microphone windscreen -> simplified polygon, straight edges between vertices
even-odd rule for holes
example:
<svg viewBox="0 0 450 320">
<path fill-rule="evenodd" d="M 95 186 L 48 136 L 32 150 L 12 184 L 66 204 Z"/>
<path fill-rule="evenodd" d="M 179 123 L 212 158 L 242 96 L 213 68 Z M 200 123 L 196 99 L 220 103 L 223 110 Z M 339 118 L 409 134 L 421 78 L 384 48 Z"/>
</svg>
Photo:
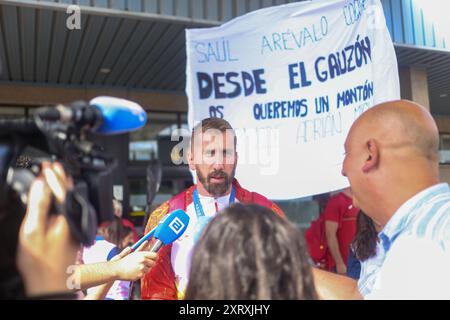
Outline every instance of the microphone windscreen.
<svg viewBox="0 0 450 320">
<path fill-rule="evenodd" d="M 103 96 L 95 98 L 90 101 L 90 105 L 99 109 L 102 115 L 103 121 L 102 125 L 95 131 L 96 133 L 107 134 L 118 134 L 133 131 L 141 128 L 147 123 L 147 114 L 139 104 L 123 99 L 111 97 L 105 97 Z"/>
</svg>

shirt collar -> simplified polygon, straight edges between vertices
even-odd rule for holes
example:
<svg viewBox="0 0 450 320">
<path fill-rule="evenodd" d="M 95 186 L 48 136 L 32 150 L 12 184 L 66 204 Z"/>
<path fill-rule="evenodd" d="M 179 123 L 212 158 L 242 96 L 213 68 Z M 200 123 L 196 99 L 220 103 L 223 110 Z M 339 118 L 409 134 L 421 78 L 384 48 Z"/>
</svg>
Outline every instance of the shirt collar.
<svg viewBox="0 0 450 320">
<path fill-rule="evenodd" d="M 218 202 L 222 203 L 223 202 L 228 202 L 230 197 L 230 193 L 227 194 L 221 197 L 216 198 L 208 196 L 204 196 L 200 194 L 199 195 L 200 200 L 202 200 L 212 202 L 215 200 Z"/>
<path fill-rule="evenodd" d="M 390 243 L 392 243 L 398 235 L 405 227 L 407 223 L 411 219 L 418 213 L 418 209 L 432 197 L 436 195 L 441 193 L 450 192 L 450 186 L 446 183 L 441 183 L 432 186 L 421 191 L 408 200 L 400 206 L 388 222 L 380 233 L 380 237 L 386 250 L 386 244 L 389 248 Z"/>
</svg>

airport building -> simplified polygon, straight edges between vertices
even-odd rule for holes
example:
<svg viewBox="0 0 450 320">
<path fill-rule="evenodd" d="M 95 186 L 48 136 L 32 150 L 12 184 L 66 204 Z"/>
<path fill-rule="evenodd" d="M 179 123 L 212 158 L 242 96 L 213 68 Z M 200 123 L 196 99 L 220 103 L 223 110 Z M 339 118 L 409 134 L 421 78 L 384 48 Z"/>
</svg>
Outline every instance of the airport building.
<svg viewBox="0 0 450 320">
<path fill-rule="evenodd" d="M 233 18 L 261 8 L 293 2 L 281 0 L 0 0 L 0 117 L 30 117 L 36 107 L 90 99 L 102 95 L 121 97 L 137 102 L 148 112 L 148 123 L 144 129 L 134 133 L 121 135 L 102 142 L 106 151 L 118 159 L 119 164 L 114 173 L 114 196 L 122 201 L 125 213 L 140 223 L 147 204 L 147 171 L 152 171 L 153 181 L 158 181 L 159 191 L 154 197 L 153 206 L 159 204 L 191 184 L 192 180 L 187 166 L 174 166 L 171 160 L 172 141 L 171 132 L 178 128 L 187 128 L 187 101 L 185 93 L 186 65 L 185 29 L 217 26 Z M 450 30 L 438 23 L 439 8 L 430 8 L 430 1 L 410 0 L 382 0 L 387 25 L 394 43 L 398 61 L 402 97 L 427 106 L 438 124 L 441 140 L 441 174 L 444 181 L 450 182 Z M 300 199 L 279 203 L 290 217 L 303 228 L 320 211 L 317 202 L 310 199 Z M 358 7 L 364 0 L 349 0 L 349 6 Z M 294 216 L 296 212 L 308 212 L 307 216 Z M 441 15 L 446 15 L 447 10 L 441 10 Z"/>
</svg>

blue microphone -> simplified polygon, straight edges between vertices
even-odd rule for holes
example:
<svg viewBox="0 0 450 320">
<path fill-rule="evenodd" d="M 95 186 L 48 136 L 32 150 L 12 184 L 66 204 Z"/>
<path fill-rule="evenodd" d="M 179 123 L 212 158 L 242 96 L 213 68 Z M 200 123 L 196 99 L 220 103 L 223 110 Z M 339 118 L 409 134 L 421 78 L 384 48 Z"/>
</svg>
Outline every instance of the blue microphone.
<svg viewBox="0 0 450 320">
<path fill-rule="evenodd" d="M 153 252 L 157 252 L 163 245 L 167 245 L 173 242 L 179 238 L 185 231 L 189 223 L 190 219 L 184 210 L 178 209 L 168 214 L 160 221 L 158 225 L 154 228 L 131 247 L 133 251 L 137 249 L 143 242 L 153 237 L 157 240 L 153 246 L 150 251 Z"/>
<path fill-rule="evenodd" d="M 95 130 L 96 133 L 107 134 L 118 134 L 133 131 L 141 128 L 147 123 L 147 114 L 139 104 L 123 99 L 108 97 L 98 97 L 90 100 L 90 105 L 99 109 L 101 113 L 103 120 L 102 124 Z"/>
<path fill-rule="evenodd" d="M 36 115 L 40 120 L 55 121 L 66 123 L 74 124 L 79 127 L 88 129 L 93 132 L 105 135 L 121 134 L 142 128 L 147 123 L 147 115 L 144 109 L 136 103 L 123 99 L 103 96 L 92 99 L 87 105 L 85 102 L 75 102 L 69 106 L 61 105 L 54 107 L 44 107 L 37 110 Z"/>
</svg>

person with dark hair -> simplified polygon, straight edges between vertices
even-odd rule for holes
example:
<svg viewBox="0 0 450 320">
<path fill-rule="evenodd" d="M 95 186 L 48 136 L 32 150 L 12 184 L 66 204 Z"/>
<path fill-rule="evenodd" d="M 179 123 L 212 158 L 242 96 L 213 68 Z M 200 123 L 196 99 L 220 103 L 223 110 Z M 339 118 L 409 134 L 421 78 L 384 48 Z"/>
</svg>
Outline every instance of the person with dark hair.
<svg viewBox="0 0 450 320">
<path fill-rule="evenodd" d="M 288 221 L 276 215 L 268 208 L 256 205 L 233 204 L 215 217 L 205 229 L 194 248 L 190 274 L 185 299 L 190 300 L 198 299 L 211 300 L 246 300 L 253 299 L 294 300 L 313 299 L 317 298 L 308 257 L 302 232 Z"/>
<path fill-rule="evenodd" d="M 135 234 L 134 236 L 135 229 L 134 231 L 131 227 L 125 226 L 123 226 L 122 233 L 121 244 L 121 248 L 125 248 L 132 245 L 137 242 L 135 239 Z"/>
<path fill-rule="evenodd" d="M 197 183 L 185 191 L 175 196 L 156 209 L 150 216 L 146 228 L 146 233 L 153 229 L 164 216 L 175 209 L 185 210 L 190 217 L 189 225 L 183 236 L 172 244 L 164 247 L 160 251 L 155 265 L 142 280 L 141 291 L 141 299 L 178 299 L 183 298 L 189 275 L 189 267 L 192 250 L 203 228 L 217 213 L 235 202 L 259 204 L 269 208 L 278 215 L 284 216 L 283 212 L 276 205 L 260 194 L 243 189 L 234 177 L 238 159 L 236 148 L 237 140 L 234 130 L 227 121 L 219 118 L 207 118 L 194 127 L 191 138 L 191 147 L 188 155 L 189 167 L 196 173 Z"/>
<path fill-rule="evenodd" d="M 119 200 L 113 199 L 114 218 L 110 226 L 110 235 L 111 233 L 110 241 L 116 245 L 119 250 L 123 250 L 127 246 L 123 247 L 122 242 L 123 238 L 128 234 L 125 228 L 131 229 L 132 235 L 132 239 L 133 243 L 139 241 L 138 233 L 133 223 L 129 220 L 123 217 L 123 213 L 122 204 Z"/>
<path fill-rule="evenodd" d="M 360 211 L 357 217 L 356 226 L 356 233 L 353 241 L 350 246 L 347 265 L 347 276 L 356 279 L 360 278 L 362 263 L 377 255 L 377 245 L 379 240 L 378 236 L 378 232 L 381 231 L 381 226 L 375 224 L 373 220 L 361 211 Z"/>
</svg>

